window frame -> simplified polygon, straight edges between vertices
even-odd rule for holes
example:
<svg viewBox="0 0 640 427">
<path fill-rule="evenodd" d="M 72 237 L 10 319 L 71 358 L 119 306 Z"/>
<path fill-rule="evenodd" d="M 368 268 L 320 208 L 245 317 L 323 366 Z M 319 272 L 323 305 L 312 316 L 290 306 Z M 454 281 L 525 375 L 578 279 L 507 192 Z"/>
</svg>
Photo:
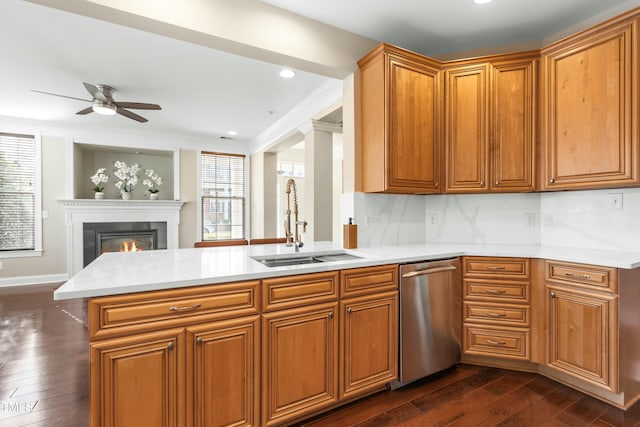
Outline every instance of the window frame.
<svg viewBox="0 0 640 427">
<path fill-rule="evenodd" d="M 197 178 L 198 182 L 197 201 L 197 240 L 200 242 L 212 242 L 235 241 L 247 241 L 249 233 L 249 207 L 250 201 L 249 196 L 249 155 L 244 153 L 225 152 L 219 151 L 203 150 L 199 150 L 197 161 Z M 244 194 L 243 201 L 243 225 L 242 223 L 243 234 L 243 238 L 224 239 L 208 240 L 204 240 L 203 196 L 203 180 L 202 159 L 203 155 L 213 155 L 235 157 L 242 158 L 243 172 L 243 190 Z"/>
<path fill-rule="evenodd" d="M 15 134 L 33 136 L 34 140 L 35 153 L 34 194 L 34 249 L 24 250 L 18 250 L 0 251 L 0 259 L 15 258 L 22 258 L 42 256 L 43 252 L 42 241 L 43 228 L 42 219 L 42 156 L 41 133 L 37 131 L 30 131 L 0 128 L 0 134 Z"/>
</svg>

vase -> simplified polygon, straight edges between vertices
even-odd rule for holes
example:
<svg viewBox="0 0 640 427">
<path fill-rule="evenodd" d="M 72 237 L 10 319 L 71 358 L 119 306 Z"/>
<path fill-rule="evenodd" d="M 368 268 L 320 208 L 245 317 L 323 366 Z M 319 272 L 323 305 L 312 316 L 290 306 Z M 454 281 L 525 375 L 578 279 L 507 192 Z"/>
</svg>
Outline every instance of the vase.
<svg viewBox="0 0 640 427">
<path fill-rule="evenodd" d="M 121 192 L 122 198 L 124 200 L 132 200 L 133 196 L 133 193 L 131 192 Z"/>
<path fill-rule="evenodd" d="M 157 192 L 155 193 L 149 193 L 149 199 L 152 200 L 158 200 L 159 198 L 159 193 Z"/>
<path fill-rule="evenodd" d="M 104 199 L 104 192 L 95 192 L 94 194 L 94 198 L 97 199 Z"/>
</svg>

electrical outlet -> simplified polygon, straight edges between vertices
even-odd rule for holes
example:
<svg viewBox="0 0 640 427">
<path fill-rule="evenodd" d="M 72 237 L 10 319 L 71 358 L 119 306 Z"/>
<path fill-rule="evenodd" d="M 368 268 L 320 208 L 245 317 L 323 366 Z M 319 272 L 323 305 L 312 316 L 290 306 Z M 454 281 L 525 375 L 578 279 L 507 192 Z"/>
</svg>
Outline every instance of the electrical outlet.
<svg viewBox="0 0 640 427">
<path fill-rule="evenodd" d="M 434 213 L 431 213 L 427 214 L 427 223 L 430 225 L 437 225 L 438 221 L 438 215 Z"/>
<path fill-rule="evenodd" d="M 534 213 L 525 213 L 526 221 L 526 228 L 535 228 L 535 222 L 536 222 Z"/>
<path fill-rule="evenodd" d="M 608 198 L 608 209 L 611 210 L 622 210 L 623 208 L 623 194 L 621 193 L 609 193 Z"/>
</svg>

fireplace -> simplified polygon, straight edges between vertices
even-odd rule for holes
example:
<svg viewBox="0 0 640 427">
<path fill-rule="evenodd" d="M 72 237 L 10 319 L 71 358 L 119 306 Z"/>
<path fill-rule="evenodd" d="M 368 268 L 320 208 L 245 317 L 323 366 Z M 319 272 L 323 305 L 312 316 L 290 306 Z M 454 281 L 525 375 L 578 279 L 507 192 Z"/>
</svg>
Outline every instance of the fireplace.
<svg viewBox="0 0 640 427">
<path fill-rule="evenodd" d="M 167 249 L 167 226 L 166 222 L 153 222 L 145 221 L 143 222 L 121 222 L 83 223 L 83 266 L 86 266 L 101 254 L 107 252 L 113 252 L 132 251 L 132 246 L 135 246 L 135 250 L 144 250 Z"/>
<path fill-rule="evenodd" d="M 127 201 L 115 199 L 71 199 L 60 201 L 64 204 L 67 217 L 68 230 L 68 270 L 70 276 L 74 275 L 90 262 L 88 256 L 85 261 L 85 225 L 89 226 L 87 233 L 92 224 L 134 224 L 145 223 L 150 225 L 141 227 L 138 225 L 124 229 L 117 228 L 104 230 L 104 232 L 121 231 L 145 232 L 157 228 L 157 239 L 154 244 L 157 249 L 175 249 L 179 247 L 178 243 L 180 218 L 180 210 L 185 202 L 168 200 L 135 200 Z M 95 240 L 92 244 L 92 259 L 101 254 L 96 251 Z M 153 225 L 161 222 L 165 226 L 158 228 Z M 95 238 L 95 228 L 92 232 Z"/>
</svg>

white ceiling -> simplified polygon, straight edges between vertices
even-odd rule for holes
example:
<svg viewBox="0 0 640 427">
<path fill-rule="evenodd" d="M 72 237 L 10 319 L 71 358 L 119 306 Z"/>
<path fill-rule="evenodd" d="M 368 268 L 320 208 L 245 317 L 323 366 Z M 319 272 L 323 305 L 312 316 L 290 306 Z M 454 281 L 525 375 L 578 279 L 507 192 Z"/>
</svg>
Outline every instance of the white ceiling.
<svg viewBox="0 0 640 427">
<path fill-rule="evenodd" d="M 123 18 L 129 26 L 117 24 L 117 19 L 97 19 L 33 3 L 68 9 L 74 4 L 81 9 L 97 4 L 143 5 L 122 0 L 108 2 L 100 0 L 0 0 L 0 7 L 0 117 L 36 119 L 71 127 L 86 127 L 155 132 L 217 141 L 231 129 L 239 133 L 234 138 L 238 144 L 251 142 L 309 94 L 335 76 L 344 75 L 344 68 L 339 72 L 323 72 L 324 76 L 303 70 L 319 70 L 308 58 L 286 61 L 286 54 L 275 62 L 299 64 L 296 79 L 286 80 L 279 78 L 280 65 L 220 51 L 205 45 L 141 30 L 147 23 L 136 14 Z M 334 55 L 354 69 L 356 61 L 377 39 L 433 56 L 488 47 L 540 41 L 576 24 L 613 9 L 617 13 L 639 5 L 640 1 L 592 0 L 497 0 L 486 6 L 476 6 L 469 0 L 347 0 L 302 1 L 298 0 L 234 0 L 230 3 L 220 0 L 202 2 L 182 0 L 172 8 L 187 8 L 208 3 L 208 7 L 239 5 L 245 8 L 269 7 L 270 16 L 281 12 L 284 18 L 296 23 L 301 32 L 316 30 L 313 22 L 276 8 L 281 8 L 359 35 L 359 47 L 347 53 L 339 52 L 342 39 L 346 50 L 351 37 L 346 33 L 338 33 Z M 112 85 L 116 101 L 160 103 L 162 111 L 133 110 L 150 121 L 142 124 L 120 116 L 74 115 L 90 103 L 31 92 L 32 89 L 87 99 L 91 98 L 82 85 L 82 81 Z M 285 48 L 308 41 L 289 31 L 279 43 Z M 249 34 L 258 32 L 259 25 L 233 21 L 229 27 Z M 149 7 L 162 9 L 152 0 Z M 259 41 L 264 34 L 253 34 Z M 249 52 L 241 46 L 236 51 Z"/>
</svg>

